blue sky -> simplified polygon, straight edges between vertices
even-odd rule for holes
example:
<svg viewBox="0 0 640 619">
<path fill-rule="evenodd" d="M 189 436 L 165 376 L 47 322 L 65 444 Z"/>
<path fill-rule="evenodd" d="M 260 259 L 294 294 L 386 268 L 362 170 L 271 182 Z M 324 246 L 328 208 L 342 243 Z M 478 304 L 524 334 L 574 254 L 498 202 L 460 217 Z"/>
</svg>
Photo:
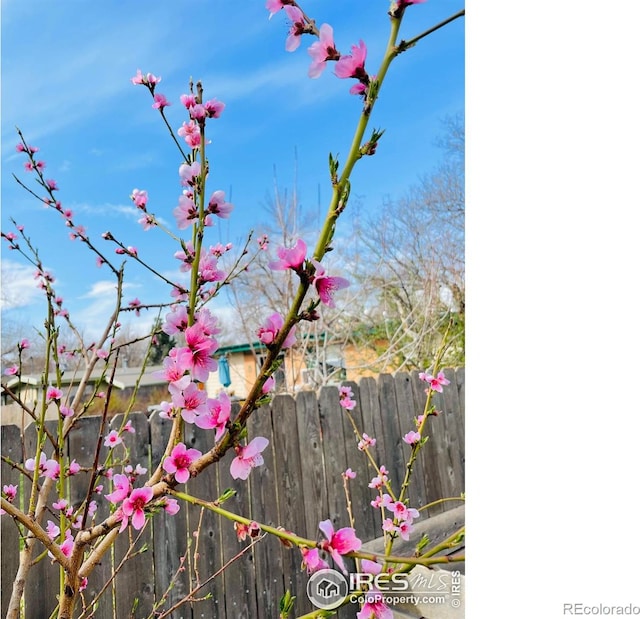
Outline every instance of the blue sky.
<svg viewBox="0 0 640 619">
<path fill-rule="evenodd" d="M 284 51 L 287 23 L 282 13 L 269 20 L 263 1 L 234 3 L 195 1 L 188 4 L 165 1 L 131 3 L 124 14 L 115 2 L 81 3 L 75 1 L 18 3 L 2 1 L 2 228 L 6 231 L 9 216 L 26 225 L 26 229 L 57 280 L 57 289 L 78 325 L 91 332 L 105 312 L 105 273 L 98 271 L 82 245 L 70 242 L 58 216 L 46 210 L 16 185 L 12 172 L 24 178 L 23 157 L 15 152 L 15 126 L 19 126 L 31 144 L 37 145 L 47 165 L 46 176 L 58 180 L 62 204 L 76 213 L 75 223 L 84 223 L 95 242 L 106 229 L 165 270 L 175 270 L 176 262 L 163 234 L 142 232 L 129 196 L 133 188 L 149 190 L 149 209 L 173 224 L 172 212 L 180 192 L 177 171 L 180 160 L 146 90 L 129 83 L 138 68 L 163 77 L 158 89 L 174 104 L 166 111 L 175 129 L 187 118 L 178 97 L 187 90 L 189 78 L 203 81 L 206 98 L 216 97 L 226 103 L 225 113 L 208 130 L 213 142 L 208 151 L 212 167 L 208 189 L 223 189 L 236 207 L 231 219 L 210 230 L 210 241 L 241 243 L 249 229 L 266 220 L 265 197 L 272 189 L 274 164 L 281 187 L 292 187 L 295 151 L 298 164 L 298 186 L 303 207 L 324 212 L 330 193 L 327 170 L 328 153 L 341 154 L 347 152 L 360 108 L 360 99 L 349 94 L 350 80 L 337 80 L 330 67 L 317 81 L 307 78 L 309 36 L 295 54 Z M 399 197 L 436 165 L 441 154 L 434 143 L 444 117 L 464 110 L 464 19 L 459 19 L 426 39 L 394 61 L 371 124 L 386 129 L 376 155 L 360 162 L 352 178 L 352 193 L 365 209 L 379 209 L 385 197 Z M 320 23 L 333 25 L 337 47 L 345 53 L 362 38 L 368 46 L 367 67 L 373 74 L 380 62 L 388 32 L 387 3 L 360 0 L 341 3 L 315 0 L 306 9 Z M 40 321 L 42 308 L 28 268 L 3 249 L 4 316 Z M 409 38 L 463 8 L 463 2 L 432 0 L 408 9 L 401 36 Z M 167 290 L 139 269 L 129 269 L 128 298 L 138 297 L 145 302 L 160 300 Z"/>
</svg>

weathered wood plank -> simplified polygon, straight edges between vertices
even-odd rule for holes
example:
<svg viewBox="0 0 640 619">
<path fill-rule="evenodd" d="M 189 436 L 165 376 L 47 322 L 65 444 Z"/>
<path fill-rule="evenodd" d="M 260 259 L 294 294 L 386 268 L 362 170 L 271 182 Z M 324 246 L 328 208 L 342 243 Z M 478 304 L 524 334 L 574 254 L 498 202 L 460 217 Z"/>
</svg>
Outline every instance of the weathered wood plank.
<svg viewBox="0 0 640 619">
<path fill-rule="evenodd" d="M 119 566 L 123 559 L 129 557 L 116 574 L 115 585 L 116 617 L 145 617 L 152 613 L 155 595 L 155 587 L 153 575 L 152 523 L 149 516 L 143 530 L 137 531 L 130 526 L 117 537 L 114 547 L 114 566 Z M 133 413 L 127 418 L 136 433 L 125 433 L 122 438 L 129 451 L 129 465 L 135 469 L 138 464 L 147 469 L 147 473 L 134 480 L 133 488 L 142 487 L 150 474 L 151 448 L 149 424 L 146 415 L 142 413 Z M 123 420 L 123 415 L 117 415 L 112 419 L 110 429 L 120 430 Z M 146 547 L 147 551 L 139 552 Z"/>
<path fill-rule="evenodd" d="M 385 435 L 382 427 L 380 409 L 380 405 L 377 381 L 373 378 L 362 378 L 359 385 L 360 401 L 360 406 L 362 413 L 362 426 L 360 430 L 365 433 L 376 438 L 376 446 L 371 452 L 376 463 L 380 456 L 386 454 L 385 441 Z M 377 473 L 364 452 L 361 452 L 366 461 L 366 471 L 358 472 L 362 482 L 366 480 L 367 484 Z M 377 537 L 380 534 L 382 522 L 382 518 L 380 510 L 372 510 L 374 531 L 373 537 Z"/>
<path fill-rule="evenodd" d="M 411 375 L 404 372 L 398 372 L 395 376 L 396 397 L 398 402 L 398 413 L 401 433 L 403 437 L 409 432 L 416 430 L 415 419 L 424 412 L 419 408 L 419 404 L 414 397 Z M 422 454 L 419 452 L 414 463 L 409 483 L 409 487 L 405 498 L 409 498 L 409 506 L 418 508 L 426 504 L 425 480 L 426 474 Z M 402 439 L 401 447 L 405 462 L 404 470 L 411 454 L 411 447 Z"/>
<path fill-rule="evenodd" d="M 224 518 L 220 518 L 223 564 L 233 560 L 225 569 L 224 578 L 226 617 L 236 617 L 240 619 L 252 619 L 257 616 L 256 583 L 253 551 L 247 551 L 238 558 L 234 559 L 247 544 L 238 542 L 232 522 Z M 230 465 L 235 455 L 231 450 L 220 463 L 218 471 L 221 491 L 230 488 L 236 491 L 237 495 L 225 502 L 224 507 L 237 514 L 245 515 L 250 513 L 250 484 L 249 480 L 233 479 L 230 474 Z M 237 404 L 231 414 L 233 419 L 237 410 Z M 248 435 L 247 442 L 253 439 L 255 435 Z M 272 449 L 271 443 L 266 449 Z M 255 468 L 250 474 L 255 474 Z"/>
<path fill-rule="evenodd" d="M 251 508 L 250 517 L 258 522 L 277 527 L 280 523 L 278 504 L 278 495 L 282 490 L 278 472 L 274 455 L 275 444 L 272 427 L 272 416 L 279 421 L 281 415 L 279 411 L 282 400 L 292 399 L 289 396 L 275 396 L 275 402 L 270 406 L 263 406 L 253 413 L 247 425 L 250 437 L 262 436 L 269 440 L 269 446 L 262 452 L 264 464 L 254 469 L 248 478 Z M 254 549 L 257 604 L 257 612 L 255 616 L 259 619 L 268 619 L 279 616 L 279 599 L 284 593 L 282 545 L 278 539 L 268 535 Z M 277 455 L 282 459 L 286 458 L 285 454 L 281 453 Z"/>
<path fill-rule="evenodd" d="M 318 533 L 318 523 L 327 517 L 328 511 L 328 505 L 324 464 L 322 435 L 317 398 L 314 392 L 300 392 L 296 398 L 296 410 L 302 473 L 302 482 L 304 502 L 300 507 L 304 509 L 306 525 L 305 537 L 315 539 Z"/>
<path fill-rule="evenodd" d="M 447 453 L 449 464 L 449 485 L 446 490 L 448 496 L 457 496 L 464 491 L 464 481 L 465 441 L 463 425 L 464 413 L 460 403 L 455 369 L 448 368 L 443 371 L 451 384 L 444 387 L 443 393 L 445 422 L 448 439 Z"/>
<path fill-rule="evenodd" d="M 32 560 L 41 557 L 37 564 L 32 567 L 27 577 L 25 589 L 28 593 L 25 597 L 25 604 L 26 616 L 35 619 L 48 619 L 57 604 L 56 596 L 59 592 L 59 579 L 60 571 L 58 563 L 52 564 L 51 559 L 47 556 L 45 547 L 36 540 Z M 27 458 L 35 456 L 36 448 L 36 429 L 35 424 L 31 424 L 25 431 L 25 451 Z M 58 520 L 53 516 L 54 510 L 50 510 L 45 514 L 41 524 L 46 527 L 47 520 Z M 51 444 L 47 441 L 43 450 L 50 459 L 53 452 Z M 26 479 L 25 490 L 25 497 L 28 502 L 32 484 Z M 48 507 L 57 499 L 55 488 L 47 500 Z M 56 432 L 57 423 L 47 421 L 46 426 L 50 431 Z"/>
<path fill-rule="evenodd" d="M 339 397 L 337 388 L 332 386 L 326 386 L 321 388 L 318 399 L 321 425 L 329 511 L 323 520 L 330 519 L 335 530 L 351 526 L 346 503 L 342 474 L 347 469 L 347 460 L 342 409 L 339 405 Z M 340 618 L 349 619 L 355 616 L 355 608 L 347 607 L 340 611 Z M 344 562 L 348 571 L 355 571 L 355 562 L 349 558 L 345 558 Z"/>
<path fill-rule="evenodd" d="M 280 525 L 300 535 L 306 535 L 305 498 L 303 483 L 302 463 L 308 444 L 299 442 L 299 431 L 295 400 L 290 396 L 280 395 L 273 399 L 272 406 L 272 415 L 274 444 L 276 485 L 278 496 L 278 521 Z M 297 614 L 310 611 L 311 605 L 305 606 L 305 597 L 306 577 L 301 570 L 301 552 L 296 548 L 288 549 L 276 542 L 281 548 L 283 585 L 280 596 L 288 589 L 296 598 L 295 608 Z M 272 616 L 277 616 L 277 612 Z"/>
<path fill-rule="evenodd" d="M 222 562 L 221 540 L 220 531 L 221 527 L 220 518 L 212 512 L 183 502 L 181 509 L 187 510 L 190 529 L 197 533 L 197 537 L 192 536 L 193 550 L 196 554 L 195 561 L 198 570 L 197 579 L 192 576 L 192 587 L 200 587 L 195 595 L 196 598 L 207 598 L 192 605 L 193 617 L 224 617 L 224 588 L 223 575 L 221 574 L 210 580 L 221 568 Z M 186 491 L 197 498 L 209 501 L 216 500 L 219 496 L 217 466 L 213 465 L 204 470 L 201 474 L 187 482 Z M 213 447 L 215 442 L 215 431 L 194 428 L 194 441 L 187 447 L 196 449 L 204 453 Z"/>
<path fill-rule="evenodd" d="M 86 499 L 90 478 L 90 472 L 95 459 L 96 444 L 100 436 L 101 417 L 83 417 L 77 420 L 74 430 L 68 435 L 67 444 L 70 461 L 74 459 L 85 469 L 70 479 L 69 498 L 73 506 L 78 506 Z M 88 578 L 88 583 L 83 597 L 93 608 L 95 619 L 112 619 L 114 615 L 112 584 L 105 588 L 104 593 L 97 598 L 104 585 L 110 578 L 112 574 L 111 554 L 107 552 Z M 109 515 L 110 510 L 108 501 L 95 492 L 88 500 L 96 502 L 97 508 L 94 520 L 87 520 L 87 527 L 102 520 Z M 103 495 L 109 492 L 108 481 L 104 478 L 99 478 L 95 485 L 102 485 L 105 490 Z M 109 450 L 101 444 L 100 462 L 104 462 Z M 110 428 L 106 425 L 107 433 Z"/>
<path fill-rule="evenodd" d="M 153 518 L 152 524 L 154 544 L 153 551 L 153 563 L 154 567 L 156 603 L 159 603 L 166 592 L 166 602 L 162 604 L 161 609 L 165 610 L 184 598 L 188 594 L 189 588 L 189 580 L 187 571 L 180 571 L 180 559 L 187 553 L 187 538 L 188 534 L 187 511 L 182 504 L 180 511 L 174 515 L 168 515 L 163 510 Z M 151 436 L 151 468 L 149 472 L 153 473 L 159 464 L 170 435 L 172 421 L 161 417 L 155 412 L 150 418 Z M 186 424 L 186 440 L 191 437 L 190 427 Z M 191 613 L 183 613 L 181 608 L 181 612 L 175 616 L 190 617 Z"/>
<path fill-rule="evenodd" d="M 2 617 L 6 616 L 10 598 L 11 586 L 16 575 L 19 564 L 19 531 L 13 520 L 7 515 L 2 515 L 0 519 L 2 547 L 2 561 L 0 561 L 0 581 L 2 585 L 1 608 Z M 15 425 L 7 426 L 2 425 L 1 429 L 0 448 L 2 455 L 18 465 L 22 460 L 22 455 L 20 429 Z M 0 473 L 2 486 L 15 485 L 18 492 L 13 503 L 19 506 L 21 501 L 20 476 L 19 472 L 3 460 L 0 469 Z"/>
<path fill-rule="evenodd" d="M 383 457 L 378 461 L 378 465 L 384 464 L 389 471 L 389 479 L 395 492 L 399 491 L 404 471 L 404 457 L 402 447 L 402 436 L 398 414 L 398 407 L 393 376 L 385 374 L 379 376 L 378 381 L 382 431 L 385 437 L 385 451 Z"/>
<path fill-rule="evenodd" d="M 368 487 L 368 483 L 375 473 L 368 475 L 369 469 L 374 470 L 365 453 L 357 448 L 358 438 L 347 412 L 339 408 L 342 413 L 343 429 L 345 438 L 346 458 L 346 466 L 356 472 L 356 478 L 347 482 L 347 487 L 350 495 L 352 512 L 357 535 L 363 541 L 376 538 L 380 530 L 376 525 L 375 515 L 377 511 L 372 508 L 370 503 L 378 493 Z M 359 432 L 363 431 L 363 420 L 360 391 L 358 385 L 353 382 L 345 382 L 344 385 L 351 388 L 357 405 L 349 414 Z"/>
</svg>

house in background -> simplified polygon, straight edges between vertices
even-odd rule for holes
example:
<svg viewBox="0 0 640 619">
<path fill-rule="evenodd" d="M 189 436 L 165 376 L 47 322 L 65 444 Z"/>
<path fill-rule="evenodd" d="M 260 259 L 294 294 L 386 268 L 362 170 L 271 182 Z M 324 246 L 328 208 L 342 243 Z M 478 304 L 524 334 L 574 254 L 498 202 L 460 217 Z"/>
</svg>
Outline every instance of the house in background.
<svg viewBox="0 0 640 619">
<path fill-rule="evenodd" d="M 164 379 L 156 376 L 155 371 L 162 370 L 162 366 L 148 366 L 142 374 L 142 368 L 118 367 L 112 381 L 111 410 L 113 414 L 121 412 L 120 408 L 126 406 L 138 383 L 135 410 L 147 410 L 147 403 L 158 403 L 167 397 L 168 382 Z M 2 377 L 2 397 L 1 420 L 3 425 L 9 424 L 22 425 L 24 416 L 24 423 L 28 425 L 30 419 L 28 415 L 23 415 L 22 409 L 7 392 L 8 389 L 23 402 L 32 408 L 36 401 L 41 402 L 43 397 L 41 382 L 41 376 L 24 374 L 20 376 Z M 62 403 L 70 402 L 76 393 L 81 375 L 80 372 L 66 371 L 62 376 L 60 387 L 65 394 Z M 103 372 L 102 368 L 92 372 L 85 393 L 87 399 L 93 391 L 106 391 L 110 381 L 111 371 Z M 58 414 L 56 405 L 50 405 L 46 414 L 46 419 L 56 419 Z M 49 374 L 48 379 L 48 386 L 57 384 L 56 374 Z M 99 408 L 99 401 L 95 406 Z"/>
<path fill-rule="evenodd" d="M 274 374 L 277 392 L 293 393 L 302 390 L 314 390 L 325 384 L 337 384 L 347 381 L 356 381 L 365 376 L 377 376 L 377 372 L 366 365 L 376 357 L 372 350 L 359 349 L 352 344 L 341 344 L 327 343 L 321 340 L 310 339 L 284 351 L 280 354 L 281 364 Z M 237 399 L 244 399 L 248 394 L 266 358 L 267 350 L 265 345 L 258 341 L 221 347 L 215 352 L 219 365 L 218 371 L 210 374 L 206 387 L 209 394 L 216 394 L 223 390 Z"/>
</svg>

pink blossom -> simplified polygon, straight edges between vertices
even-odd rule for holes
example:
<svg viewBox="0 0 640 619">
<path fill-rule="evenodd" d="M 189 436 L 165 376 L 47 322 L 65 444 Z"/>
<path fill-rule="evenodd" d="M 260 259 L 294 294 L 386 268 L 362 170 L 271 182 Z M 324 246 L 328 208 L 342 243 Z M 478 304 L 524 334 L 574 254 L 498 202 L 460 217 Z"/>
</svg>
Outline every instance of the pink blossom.
<svg viewBox="0 0 640 619">
<path fill-rule="evenodd" d="M 136 316 L 140 316 L 140 312 L 141 302 L 138 298 L 134 298 L 133 300 L 128 303 L 130 304 L 128 304 L 130 308 L 135 309 Z"/>
<path fill-rule="evenodd" d="M 60 498 L 58 501 L 53 503 L 52 506 L 55 509 L 59 510 L 63 510 L 67 508 L 68 506 L 68 502 L 65 498 Z"/>
<path fill-rule="evenodd" d="M 13 365 L 5 369 L 4 374 L 9 376 L 13 375 L 17 375 L 19 371 L 19 366 L 17 365 Z"/>
<path fill-rule="evenodd" d="M 394 619 L 394 612 L 385 604 L 383 594 L 378 590 L 372 587 L 367 591 L 363 593 L 363 595 L 365 602 L 362 606 L 360 611 L 356 615 L 356 619 Z"/>
<path fill-rule="evenodd" d="M 206 334 L 201 323 L 197 322 L 193 326 L 187 328 L 184 333 L 186 342 L 191 356 L 189 369 L 194 379 L 205 382 L 209 374 L 217 369 L 217 362 L 212 356 L 218 348 L 218 343 L 214 338 Z"/>
<path fill-rule="evenodd" d="M 151 487 L 136 488 L 131 492 L 130 496 L 123 501 L 122 508 L 122 512 L 127 518 L 132 516 L 132 525 L 137 531 L 143 527 L 145 522 L 144 507 L 153 497 L 153 491 Z"/>
<path fill-rule="evenodd" d="M 179 229 L 185 229 L 192 225 L 192 222 L 198 219 L 198 210 L 193 200 L 185 195 L 181 195 L 178 200 L 178 206 L 173 210 L 173 214 L 176 219 L 177 223 Z"/>
<path fill-rule="evenodd" d="M 70 530 L 65 531 L 65 538 L 64 542 L 60 546 L 60 550 L 66 558 L 70 556 L 73 549 L 73 539 Z"/>
<path fill-rule="evenodd" d="M 414 519 L 419 517 L 419 513 L 417 509 L 408 507 L 406 504 L 400 501 L 396 501 L 387 507 L 394 514 L 394 518 L 399 521 L 407 521 L 411 523 Z"/>
<path fill-rule="evenodd" d="M 126 432 L 134 434 L 136 433 L 136 431 L 132 424 L 131 420 L 128 420 L 122 428 L 121 432 Z"/>
<path fill-rule="evenodd" d="M 200 282 L 208 282 L 223 281 L 227 274 L 217 268 L 217 257 L 214 251 L 210 251 L 214 248 L 209 248 L 207 254 L 201 256 L 198 271 Z"/>
<path fill-rule="evenodd" d="M 202 453 L 198 450 L 194 449 L 187 449 L 184 443 L 179 443 L 173 447 L 171 454 L 163 461 L 162 468 L 170 474 L 175 474 L 175 478 L 178 483 L 186 483 L 190 476 L 189 468 L 196 459 L 201 457 Z"/>
<path fill-rule="evenodd" d="M 410 5 L 422 3 L 426 2 L 426 0 L 393 0 L 389 13 L 395 17 L 400 17 L 405 8 Z"/>
<path fill-rule="evenodd" d="M 430 389 L 442 393 L 443 391 L 443 386 L 446 386 L 450 384 L 450 381 L 445 377 L 444 372 L 440 371 L 435 378 L 430 374 L 426 372 L 421 372 L 419 375 L 420 380 L 429 383 Z"/>
<path fill-rule="evenodd" d="M 264 325 L 259 328 L 257 332 L 258 339 L 263 343 L 267 345 L 273 344 L 284 324 L 284 318 L 278 313 L 274 313 L 266 319 Z M 292 346 L 295 342 L 295 324 L 289 332 L 282 344 L 283 349 Z"/>
<path fill-rule="evenodd" d="M 370 447 L 374 447 L 376 443 L 376 439 L 370 437 L 365 433 L 363 433 L 362 438 L 358 443 L 358 449 L 362 451 Z"/>
<path fill-rule="evenodd" d="M 117 503 L 124 500 L 129 494 L 131 490 L 131 484 L 127 475 L 121 474 L 115 474 L 113 477 L 113 483 L 115 490 L 109 494 L 103 496 L 111 503 Z"/>
<path fill-rule="evenodd" d="M 348 280 L 340 277 L 328 277 L 324 268 L 320 263 L 315 260 L 310 260 L 316 269 L 312 279 L 321 301 L 329 307 L 335 307 L 335 303 L 333 299 L 333 295 L 335 291 L 348 287 L 350 285 Z"/>
<path fill-rule="evenodd" d="M 234 522 L 234 527 L 238 540 L 239 541 L 243 541 L 249 536 L 250 538 L 257 537 L 261 531 L 260 526 L 257 522 L 253 521 L 248 524 L 238 522 Z"/>
<path fill-rule="evenodd" d="M 203 429 L 216 429 L 215 440 L 217 441 L 221 438 L 225 431 L 227 423 L 230 417 L 231 407 L 231 401 L 229 397 L 225 392 L 221 392 L 217 398 L 207 398 L 207 410 L 195 419 L 195 425 Z"/>
<path fill-rule="evenodd" d="M 218 334 L 222 331 L 218 325 L 217 318 L 211 314 L 208 308 L 201 308 L 195 315 L 195 320 L 202 330 L 202 334 L 205 336 L 210 336 Z M 211 251 L 214 248 L 210 248 Z"/>
<path fill-rule="evenodd" d="M 361 81 L 368 77 L 364 68 L 366 58 L 367 50 L 365 43 L 361 40 L 358 45 L 352 45 L 350 55 L 343 55 L 337 62 L 335 68 L 335 73 L 338 78 L 355 78 Z"/>
<path fill-rule="evenodd" d="M 162 110 L 166 107 L 172 104 L 166 99 L 165 95 L 159 93 L 154 95 L 154 103 L 152 104 L 152 108 Z"/>
<path fill-rule="evenodd" d="M 339 403 L 341 407 L 347 410 L 353 410 L 357 406 L 357 402 L 353 398 L 353 393 L 351 388 L 347 386 L 339 386 L 339 392 L 340 398 Z"/>
<path fill-rule="evenodd" d="M 307 569 L 307 574 L 311 574 L 322 569 L 329 569 L 329 564 L 320 557 L 319 548 L 314 548 L 310 549 L 305 547 L 301 547 L 300 550 L 303 558 L 302 567 Z"/>
<path fill-rule="evenodd" d="M 266 394 L 273 390 L 275 386 L 275 378 L 271 375 L 265 382 L 262 387 L 262 394 Z"/>
<path fill-rule="evenodd" d="M 31 161 L 28 161 L 23 164 L 25 171 L 30 172 L 34 170 L 34 167 Z"/>
<path fill-rule="evenodd" d="M 8 502 L 13 502 L 17 494 L 17 486 L 12 484 L 8 484 L 3 486 L 3 492 Z"/>
<path fill-rule="evenodd" d="M 49 386 L 46 391 L 46 398 L 48 401 L 59 400 L 64 396 L 63 391 L 53 386 Z"/>
<path fill-rule="evenodd" d="M 179 170 L 179 174 L 181 181 L 181 185 L 186 186 L 192 186 L 196 184 L 199 177 L 201 173 L 201 165 L 199 161 L 194 161 L 191 165 L 184 163 L 180 165 Z"/>
<path fill-rule="evenodd" d="M 388 480 L 388 471 L 384 465 L 381 465 L 379 469 L 379 474 L 372 479 L 368 486 L 370 488 L 378 489 L 382 487 Z"/>
<path fill-rule="evenodd" d="M 180 506 L 177 500 L 172 498 L 164 498 L 164 510 L 170 515 L 174 515 L 180 510 Z"/>
<path fill-rule="evenodd" d="M 97 510 L 97 503 L 95 500 L 91 500 L 89 504 L 87 511 L 89 517 L 93 517 L 95 514 Z"/>
<path fill-rule="evenodd" d="M 419 442 L 421 437 L 419 432 L 413 431 L 411 431 L 406 434 L 405 434 L 403 438 L 404 442 L 405 442 L 410 445 L 413 445 Z"/>
<path fill-rule="evenodd" d="M 226 107 L 224 103 L 217 100 L 218 99 L 213 99 L 205 102 L 204 104 L 208 117 L 218 119 Z"/>
<path fill-rule="evenodd" d="M 169 335 L 173 335 L 181 331 L 184 331 L 188 326 L 188 312 L 186 306 L 182 305 L 173 305 L 170 312 L 166 315 L 164 324 L 162 328 L 165 333 Z"/>
<path fill-rule="evenodd" d="M 134 188 L 130 197 L 136 206 L 142 210 L 145 210 L 148 199 L 148 195 L 146 190 L 141 190 Z"/>
<path fill-rule="evenodd" d="M 48 519 L 46 529 L 48 537 L 52 540 L 56 538 L 60 533 L 60 529 L 53 521 L 49 520 Z"/>
<path fill-rule="evenodd" d="M 197 418 L 200 414 L 206 414 L 206 404 L 207 396 L 206 391 L 199 389 L 197 384 L 190 382 L 187 387 L 182 390 L 175 385 L 169 385 L 169 390 L 172 396 L 172 402 L 174 407 L 181 410 L 181 415 L 183 420 L 188 423 L 194 423 Z"/>
<path fill-rule="evenodd" d="M 153 73 L 148 73 L 144 76 L 138 68 L 136 75 L 130 81 L 135 85 L 145 85 L 154 86 L 161 81 L 162 77 L 156 77 Z"/>
<path fill-rule="evenodd" d="M 351 552 L 359 550 L 362 544 L 360 540 L 356 537 L 354 529 L 349 527 L 342 528 L 335 532 L 331 520 L 327 519 L 319 524 L 320 529 L 327 539 L 322 546 L 323 550 L 329 552 L 336 563 L 343 573 L 348 574 L 341 555 Z"/>
<path fill-rule="evenodd" d="M 197 103 L 189 108 L 189 114 L 192 119 L 199 121 L 203 120 L 206 116 L 206 110 L 203 104 Z"/>
<path fill-rule="evenodd" d="M 413 531 L 413 525 L 410 519 L 402 522 L 398 525 L 396 530 L 400 535 L 403 540 L 409 541 L 411 532 Z"/>
<path fill-rule="evenodd" d="M 157 225 L 157 223 L 154 216 L 146 213 L 145 212 L 144 216 L 139 219 L 138 222 L 142 227 L 143 231 L 147 231 L 152 227 Z"/>
<path fill-rule="evenodd" d="M 312 59 L 312 62 L 309 68 L 308 75 L 311 78 L 318 78 L 325 69 L 327 60 L 335 60 L 339 59 L 340 55 L 336 49 L 334 41 L 333 30 L 330 25 L 325 23 L 320 27 L 319 36 L 319 40 L 315 42 L 309 47 L 308 52 Z"/>
<path fill-rule="evenodd" d="M 201 142 L 201 137 L 200 130 L 197 124 L 192 120 L 188 122 L 183 122 L 182 128 L 179 128 L 177 134 L 184 138 L 186 143 L 193 149 L 198 148 Z"/>
<path fill-rule="evenodd" d="M 291 52 L 295 51 L 299 47 L 301 40 L 301 35 L 306 32 L 306 26 L 303 13 L 298 7 L 289 5 L 291 6 L 285 6 L 284 9 L 288 17 L 291 21 L 291 25 L 289 31 L 285 44 L 286 51 Z"/>
<path fill-rule="evenodd" d="M 280 247 L 277 249 L 278 261 L 269 262 L 269 267 L 273 270 L 282 270 L 291 269 L 297 272 L 300 271 L 304 263 L 306 257 L 307 247 L 302 239 L 298 239 L 293 248 L 288 249 L 284 247 Z"/>
<path fill-rule="evenodd" d="M 54 459 L 47 459 L 45 452 L 40 452 L 38 471 L 45 476 L 56 479 L 59 475 L 59 465 Z M 30 458 L 25 461 L 25 469 L 31 471 L 35 470 L 35 458 Z"/>
<path fill-rule="evenodd" d="M 356 477 L 356 472 L 355 472 L 350 468 L 349 468 L 343 473 L 343 477 L 346 479 L 355 479 Z"/>
<path fill-rule="evenodd" d="M 245 446 L 236 446 L 236 455 L 231 464 L 230 471 L 231 475 L 234 479 L 238 479 L 246 480 L 252 468 L 262 465 L 265 462 L 261 453 L 267 447 L 269 443 L 268 439 L 261 437 L 256 437 L 250 443 Z"/>
<path fill-rule="evenodd" d="M 59 189 L 57 182 L 53 179 L 47 179 L 45 182 L 46 187 L 51 191 L 54 191 Z"/>
<path fill-rule="evenodd" d="M 76 474 L 80 471 L 81 467 L 80 466 L 75 459 L 69 464 L 69 466 L 67 472 L 68 475 L 71 476 Z"/>
<path fill-rule="evenodd" d="M 218 190 L 213 193 L 208 204 L 208 212 L 218 216 L 218 217 L 227 219 L 232 211 L 234 207 L 231 203 L 225 203 L 225 194 L 223 190 Z"/>
<path fill-rule="evenodd" d="M 122 439 L 119 434 L 117 430 L 111 430 L 104 440 L 104 445 L 110 448 L 112 448 L 122 443 Z"/>
<path fill-rule="evenodd" d="M 270 18 L 277 12 L 282 9 L 291 2 L 287 0 L 267 0 L 265 6 L 270 12 Z M 18 146 L 22 146 L 20 143 Z"/>
<path fill-rule="evenodd" d="M 46 477 L 56 480 L 60 477 L 60 473 L 61 469 L 60 465 L 55 459 L 50 459 L 46 461 L 44 466 L 42 470 L 42 474 Z"/>
<path fill-rule="evenodd" d="M 364 594 L 365 602 L 362 606 L 360 611 L 356 615 L 357 619 L 393 619 L 393 613 L 385 603 L 383 595 L 379 590 L 374 587 L 370 587 Z M 382 566 L 376 562 L 366 559 L 362 559 L 361 564 L 362 571 L 369 574 L 376 575 L 381 574 Z"/>
<path fill-rule="evenodd" d="M 196 105 L 196 96 L 193 94 L 184 94 L 180 96 L 180 100 L 184 107 L 188 110 L 195 105 Z"/>
</svg>

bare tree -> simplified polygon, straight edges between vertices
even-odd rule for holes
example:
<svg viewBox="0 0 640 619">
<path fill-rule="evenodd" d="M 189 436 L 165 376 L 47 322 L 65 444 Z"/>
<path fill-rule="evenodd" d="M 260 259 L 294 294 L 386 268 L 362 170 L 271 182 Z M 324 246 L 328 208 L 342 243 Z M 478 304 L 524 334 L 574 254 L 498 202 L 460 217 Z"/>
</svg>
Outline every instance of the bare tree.
<svg viewBox="0 0 640 619">
<path fill-rule="evenodd" d="M 375 364 L 380 369 L 412 369 L 428 367 L 446 332 L 452 343 L 446 352 L 446 362 L 454 364 L 464 364 L 465 269 L 464 264 L 464 119 L 461 114 L 444 120 L 445 132 L 437 143 L 444 151 L 443 161 L 433 174 L 423 177 L 419 186 L 412 188 L 404 198 L 387 201 L 375 214 L 356 222 L 357 251 L 361 258 L 355 261 L 360 289 L 360 310 L 352 326 L 353 337 L 362 346 L 367 346 L 376 352 Z"/>
</svg>

